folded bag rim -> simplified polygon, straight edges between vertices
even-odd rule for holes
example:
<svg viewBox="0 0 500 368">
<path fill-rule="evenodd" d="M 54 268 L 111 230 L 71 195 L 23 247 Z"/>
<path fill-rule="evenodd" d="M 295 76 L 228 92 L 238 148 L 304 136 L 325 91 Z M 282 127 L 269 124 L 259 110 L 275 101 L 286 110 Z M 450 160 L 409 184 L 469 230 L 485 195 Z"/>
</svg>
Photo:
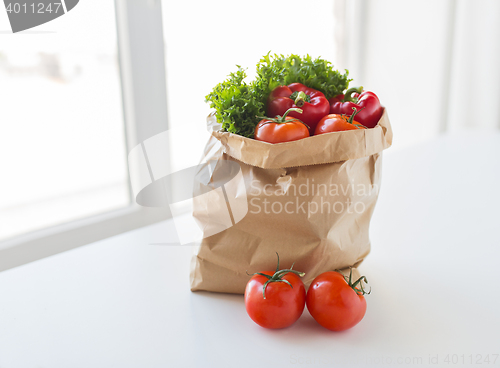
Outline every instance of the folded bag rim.
<svg viewBox="0 0 500 368">
<path fill-rule="evenodd" d="M 338 162 L 370 156 L 380 152 L 391 146 L 392 142 L 392 130 L 386 108 L 377 125 L 373 128 L 327 133 L 294 141 L 275 144 L 260 141 L 235 134 L 214 129 L 211 134 L 223 145 L 226 154 L 246 164 L 266 169 L 273 169 L 314 165 Z M 208 118 L 209 127 L 220 127 L 212 113 Z"/>
</svg>

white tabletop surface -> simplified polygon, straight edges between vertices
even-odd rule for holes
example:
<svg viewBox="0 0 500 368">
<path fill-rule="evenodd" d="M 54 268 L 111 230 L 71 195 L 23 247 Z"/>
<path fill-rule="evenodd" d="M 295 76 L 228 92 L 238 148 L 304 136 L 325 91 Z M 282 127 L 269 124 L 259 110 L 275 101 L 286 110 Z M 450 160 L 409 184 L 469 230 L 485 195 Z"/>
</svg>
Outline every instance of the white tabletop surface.
<svg viewBox="0 0 500 368">
<path fill-rule="evenodd" d="M 63 368 L 248 367 L 340 367 L 431 366 L 438 367 L 481 366 L 500 366 L 500 232 L 500 133 L 443 137 L 417 147 L 396 151 L 387 150 L 384 157 L 382 189 L 371 226 L 372 251 L 360 269 L 368 278 L 374 292 L 367 297 L 367 314 L 359 325 L 343 333 L 330 332 L 318 325 L 307 312 L 290 329 L 266 330 L 253 323 L 246 314 L 243 296 L 189 291 L 189 263 L 192 247 L 152 245 L 175 240 L 174 227 L 170 221 L 143 228 L 0 273 L 0 368 Z"/>
</svg>

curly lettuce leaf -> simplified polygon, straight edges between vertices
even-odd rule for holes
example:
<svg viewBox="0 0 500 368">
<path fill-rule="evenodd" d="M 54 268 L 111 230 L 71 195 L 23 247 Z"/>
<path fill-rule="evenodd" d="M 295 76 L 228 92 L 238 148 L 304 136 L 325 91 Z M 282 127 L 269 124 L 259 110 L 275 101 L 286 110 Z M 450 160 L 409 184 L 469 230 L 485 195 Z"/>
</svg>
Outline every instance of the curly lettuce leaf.
<svg viewBox="0 0 500 368">
<path fill-rule="evenodd" d="M 255 116 L 263 116 L 265 113 L 265 106 L 262 98 L 257 97 L 254 88 L 252 84 L 247 84 L 244 80 L 247 76 L 245 70 L 238 66 L 238 70 L 234 73 L 231 73 L 226 80 L 214 87 L 211 93 L 205 97 L 206 101 L 210 103 L 210 107 L 215 109 L 215 114 L 218 120 L 222 125 L 222 130 L 248 137 L 253 138 L 255 127 L 259 119 Z"/>
<path fill-rule="evenodd" d="M 329 61 L 319 58 L 314 59 L 308 55 L 303 57 L 293 54 L 286 57 L 282 55 L 277 55 L 271 56 L 269 53 L 261 59 L 257 65 L 257 71 L 258 77 L 268 82 L 269 90 L 270 91 L 279 85 L 287 85 L 298 82 L 323 93 L 328 99 L 339 94 L 348 88 L 349 82 L 353 79 L 348 79 L 348 70 L 343 75 L 338 71 L 333 69 L 333 65 Z"/>
</svg>

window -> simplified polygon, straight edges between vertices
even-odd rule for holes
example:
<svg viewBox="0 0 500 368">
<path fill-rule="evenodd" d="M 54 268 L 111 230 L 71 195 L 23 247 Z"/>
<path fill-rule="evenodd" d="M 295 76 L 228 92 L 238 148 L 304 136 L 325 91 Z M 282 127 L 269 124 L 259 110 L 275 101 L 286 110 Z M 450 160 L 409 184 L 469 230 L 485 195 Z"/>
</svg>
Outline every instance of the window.
<svg viewBox="0 0 500 368">
<path fill-rule="evenodd" d="M 128 150 L 147 138 L 167 129 L 165 71 L 160 2 L 147 0 L 122 0 L 111 2 L 89 0 L 78 4 L 72 11 L 46 24 L 20 33 L 0 32 L 0 90 L 2 94 L 2 117 L 0 121 L 0 175 L 0 271 L 168 218 L 170 213 L 164 208 L 146 208 L 138 206 L 132 197 L 127 166 Z M 0 12 L 0 29 L 10 29 L 6 13 Z"/>
<path fill-rule="evenodd" d="M 0 98 L 2 104 L 0 157 L 2 176 L 0 183 L 0 240 L 31 231 L 120 208 L 130 205 L 126 159 L 125 136 L 116 33 L 114 2 L 99 2 L 93 1 L 79 6 L 73 11 L 53 21 L 22 34 L 0 34 L 2 47 L 0 51 Z M 2 24 L 8 25 L 7 20 L 2 18 Z M 92 27 L 87 26 L 91 17 Z M 0 12 L 5 19 L 6 13 Z"/>
</svg>

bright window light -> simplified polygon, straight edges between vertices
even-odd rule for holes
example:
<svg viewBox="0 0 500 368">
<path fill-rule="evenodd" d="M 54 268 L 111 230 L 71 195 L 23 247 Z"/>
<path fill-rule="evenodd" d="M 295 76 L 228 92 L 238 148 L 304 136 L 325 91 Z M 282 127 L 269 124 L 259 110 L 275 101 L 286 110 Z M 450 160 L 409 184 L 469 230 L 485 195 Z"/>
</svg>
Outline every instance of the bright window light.
<svg viewBox="0 0 500 368">
<path fill-rule="evenodd" d="M 115 10 L 112 1 L 91 1 L 55 20 L 39 27 L 14 35 L 8 32 L 0 32 L 0 100 L 2 104 L 0 123 L 0 240 L 31 231 L 124 207 L 130 204 L 120 80 L 117 53 Z M 1 29 L 9 29 L 6 12 L 0 12 Z"/>
</svg>

